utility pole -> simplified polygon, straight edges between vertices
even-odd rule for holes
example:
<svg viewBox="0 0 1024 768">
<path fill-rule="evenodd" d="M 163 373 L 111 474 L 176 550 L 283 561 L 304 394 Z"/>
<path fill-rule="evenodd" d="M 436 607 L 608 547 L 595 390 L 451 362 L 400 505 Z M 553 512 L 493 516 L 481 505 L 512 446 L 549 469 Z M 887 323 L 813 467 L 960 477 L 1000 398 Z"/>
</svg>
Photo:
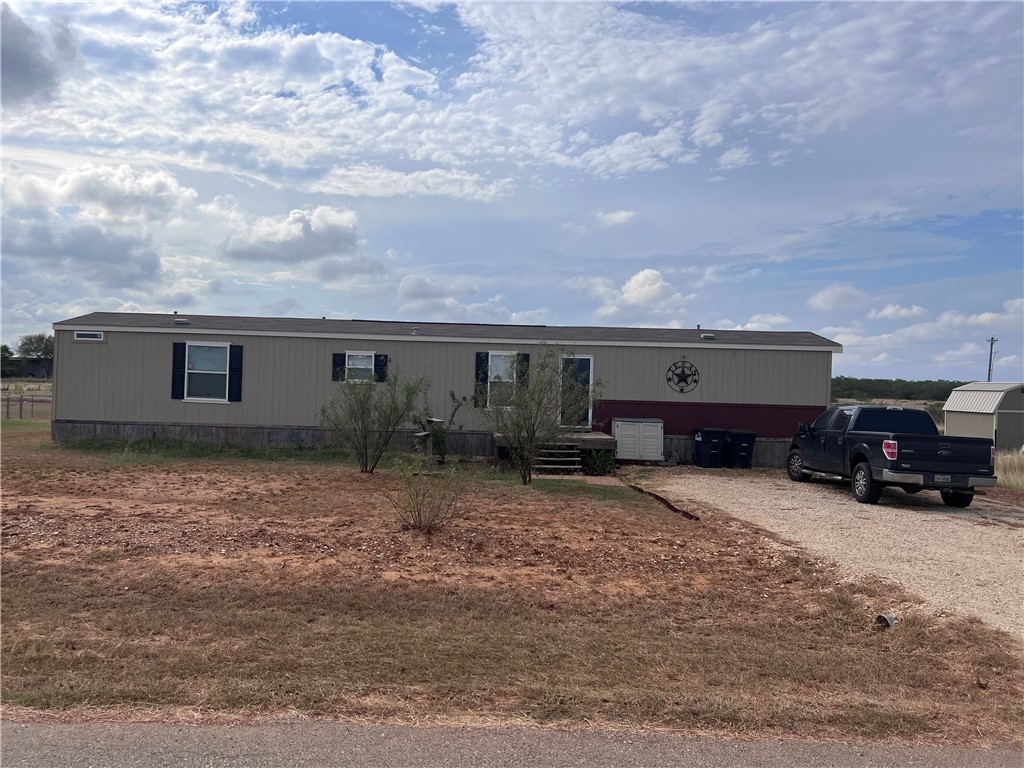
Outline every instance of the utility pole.
<svg viewBox="0 0 1024 768">
<path fill-rule="evenodd" d="M 988 369 L 988 382 L 992 381 L 993 362 L 994 354 L 994 344 L 999 340 L 993 336 L 988 339 L 990 346 L 990 351 Z"/>
</svg>

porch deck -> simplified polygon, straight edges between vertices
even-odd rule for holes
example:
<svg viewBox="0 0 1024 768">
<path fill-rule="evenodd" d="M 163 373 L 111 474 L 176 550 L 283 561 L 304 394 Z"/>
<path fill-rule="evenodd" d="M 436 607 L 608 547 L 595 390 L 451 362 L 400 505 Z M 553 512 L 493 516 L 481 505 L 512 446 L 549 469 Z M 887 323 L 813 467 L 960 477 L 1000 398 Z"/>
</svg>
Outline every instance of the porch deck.
<svg viewBox="0 0 1024 768">
<path fill-rule="evenodd" d="M 557 444 L 573 448 L 577 450 L 616 450 L 616 439 L 607 433 L 590 431 L 584 432 L 567 432 L 558 438 Z M 508 447 L 508 443 L 500 433 L 494 433 L 495 448 Z"/>
</svg>

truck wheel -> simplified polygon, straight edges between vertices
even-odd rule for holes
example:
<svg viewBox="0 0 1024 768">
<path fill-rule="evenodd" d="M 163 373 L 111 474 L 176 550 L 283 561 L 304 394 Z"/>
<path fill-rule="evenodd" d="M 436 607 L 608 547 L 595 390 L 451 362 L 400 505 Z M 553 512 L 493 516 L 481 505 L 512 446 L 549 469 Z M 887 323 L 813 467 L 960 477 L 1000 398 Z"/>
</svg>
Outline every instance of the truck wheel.
<svg viewBox="0 0 1024 768">
<path fill-rule="evenodd" d="M 805 471 L 803 466 L 802 455 L 798 449 L 794 449 L 789 454 L 787 462 L 787 473 L 790 479 L 797 482 L 805 482 L 810 479 L 810 474 Z"/>
<path fill-rule="evenodd" d="M 873 479 L 870 464 L 863 462 L 856 465 L 853 472 L 851 483 L 854 496 L 859 503 L 874 504 L 879 500 L 882 490 L 882 485 Z"/>
<path fill-rule="evenodd" d="M 940 493 L 942 500 L 946 506 L 957 508 L 967 508 L 972 502 L 975 495 L 968 493 L 949 490 L 941 490 Z"/>
</svg>

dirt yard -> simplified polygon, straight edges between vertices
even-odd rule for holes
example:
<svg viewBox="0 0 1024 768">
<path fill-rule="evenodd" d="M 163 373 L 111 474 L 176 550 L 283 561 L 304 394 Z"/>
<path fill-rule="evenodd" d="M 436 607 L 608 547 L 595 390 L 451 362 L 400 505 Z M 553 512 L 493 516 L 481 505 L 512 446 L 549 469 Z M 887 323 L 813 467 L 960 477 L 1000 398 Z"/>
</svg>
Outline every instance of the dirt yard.
<svg viewBox="0 0 1024 768">
<path fill-rule="evenodd" d="M 379 490 L 395 480 L 385 470 L 367 477 L 342 464 L 305 457 L 182 459 L 124 451 L 88 451 L 51 445 L 43 433 L 17 430 L 3 434 L 2 684 L 7 716 L 154 718 L 251 717 L 286 713 L 408 722 L 521 722 L 751 734 L 923 740 L 961 744 L 1020 743 L 1024 681 L 1020 643 L 971 619 L 930 617 L 897 587 L 870 578 L 846 579 L 827 560 L 788 546 L 753 525 L 694 502 L 702 522 L 692 522 L 624 486 L 541 479 L 530 489 L 486 468 L 469 469 L 461 517 L 431 538 L 400 529 Z M 873 619 L 894 604 L 906 607 L 898 627 L 881 631 Z"/>
</svg>

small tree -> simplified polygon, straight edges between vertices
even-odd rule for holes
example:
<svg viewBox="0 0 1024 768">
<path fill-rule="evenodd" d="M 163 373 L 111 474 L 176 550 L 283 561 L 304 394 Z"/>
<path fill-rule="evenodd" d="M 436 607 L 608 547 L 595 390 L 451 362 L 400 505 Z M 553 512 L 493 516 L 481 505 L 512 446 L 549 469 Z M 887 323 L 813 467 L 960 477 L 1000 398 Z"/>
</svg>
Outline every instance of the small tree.
<svg viewBox="0 0 1024 768">
<path fill-rule="evenodd" d="M 54 336 L 42 333 L 21 336 L 18 343 L 18 355 L 25 359 L 32 359 L 44 362 L 47 372 L 47 376 L 51 376 L 54 353 Z"/>
<path fill-rule="evenodd" d="M 508 446 L 510 462 L 519 473 L 524 485 L 531 484 L 534 465 L 543 447 L 556 442 L 575 425 L 583 424 L 601 385 L 581 376 L 570 362 L 573 357 L 572 352 L 563 348 L 543 346 L 540 352 L 529 359 L 523 355 L 516 355 L 509 367 L 510 381 L 492 378 L 489 394 L 485 388 L 488 382 L 481 382 L 473 401 L 481 408 L 479 416 L 489 430 L 502 437 Z"/>
<path fill-rule="evenodd" d="M 410 380 L 403 377 L 397 365 L 391 364 L 384 382 L 364 381 L 341 381 L 331 399 L 321 410 L 321 425 L 330 431 L 344 445 L 355 453 L 361 471 L 372 474 L 398 427 L 410 420 L 415 405 L 427 387 L 426 381 L 419 377 Z"/>
</svg>

